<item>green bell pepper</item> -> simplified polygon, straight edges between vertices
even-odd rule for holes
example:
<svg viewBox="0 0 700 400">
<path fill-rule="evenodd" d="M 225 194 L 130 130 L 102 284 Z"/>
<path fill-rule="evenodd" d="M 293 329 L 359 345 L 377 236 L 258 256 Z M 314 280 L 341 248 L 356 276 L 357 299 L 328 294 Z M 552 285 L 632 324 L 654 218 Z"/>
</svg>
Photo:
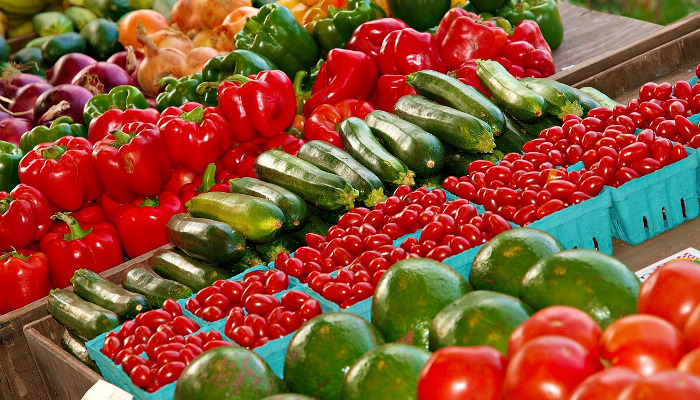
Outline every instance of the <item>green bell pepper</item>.
<svg viewBox="0 0 700 400">
<path fill-rule="evenodd" d="M 515 27 L 520 22 L 526 19 L 535 21 L 539 26 L 543 36 L 553 51 L 560 46 L 563 40 L 564 32 L 564 28 L 557 5 L 557 0 L 510 0 L 507 4 L 498 11 L 497 15 L 506 19 Z"/>
<path fill-rule="evenodd" d="M 140 90 L 133 86 L 127 85 L 121 85 L 115 87 L 107 93 L 99 94 L 94 96 L 86 102 L 83 112 L 85 124 L 89 125 L 92 119 L 104 113 L 110 109 L 115 109 L 126 110 L 132 108 L 147 109 L 149 105 L 145 97 Z"/>
<path fill-rule="evenodd" d="M 156 108 L 161 112 L 170 106 L 180 106 L 189 102 L 197 102 L 205 106 L 218 106 L 218 94 L 216 90 L 207 91 L 201 95 L 197 93 L 197 87 L 203 83 L 202 73 L 196 73 L 180 78 L 179 80 L 173 77 L 165 77 L 160 80 L 160 87 L 165 86 L 165 90 L 156 97 Z"/>
<path fill-rule="evenodd" d="M 25 155 L 37 145 L 42 143 L 53 142 L 64 136 L 87 137 L 87 130 L 84 125 L 73 123 L 72 117 L 62 116 L 53 121 L 49 127 L 45 126 L 38 126 L 23 134 L 20 139 L 20 148 Z"/>
<path fill-rule="evenodd" d="M 277 69 L 276 65 L 266 57 L 260 54 L 247 50 L 239 50 L 233 51 L 226 55 L 214 57 L 205 63 L 202 70 L 202 77 L 205 82 L 220 82 L 233 75 L 242 75 L 246 76 L 256 74 L 261 71 Z"/>
<path fill-rule="evenodd" d="M 451 0 L 388 0 L 388 4 L 393 17 L 400 19 L 407 23 L 410 27 L 419 31 L 423 31 L 438 25 L 443 17 L 451 7 Z"/>
<path fill-rule="evenodd" d="M 20 183 L 18 175 L 18 165 L 23 155 L 21 149 L 14 144 L 4 141 L 0 141 L 0 191 L 10 191 Z"/>
<path fill-rule="evenodd" d="M 328 7 L 328 13 L 327 18 L 322 19 L 308 23 L 305 27 L 308 31 L 312 31 L 321 48 L 327 52 L 334 48 L 342 48 L 351 37 L 355 29 L 362 24 L 371 20 L 387 17 L 383 9 L 370 0 L 348 0 L 346 9 L 337 9 L 334 7 Z"/>
<path fill-rule="evenodd" d="M 248 19 L 242 30 L 235 35 L 234 40 L 235 48 L 240 49 L 251 50 L 268 58 L 292 79 L 297 71 L 309 69 L 318 61 L 319 55 L 318 45 L 311 34 L 296 20 L 289 9 L 277 3 L 272 3 L 261 7 L 258 15 Z"/>
</svg>

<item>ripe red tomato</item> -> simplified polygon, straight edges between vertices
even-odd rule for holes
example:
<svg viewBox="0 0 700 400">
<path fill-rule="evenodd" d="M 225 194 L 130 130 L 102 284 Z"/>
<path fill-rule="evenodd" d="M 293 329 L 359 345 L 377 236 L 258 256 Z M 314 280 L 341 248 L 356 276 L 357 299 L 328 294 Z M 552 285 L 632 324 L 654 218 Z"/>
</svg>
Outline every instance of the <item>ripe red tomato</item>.
<svg viewBox="0 0 700 400">
<path fill-rule="evenodd" d="M 700 348 L 689 352 L 678 362 L 676 369 L 681 372 L 689 373 L 700 377 Z"/>
<path fill-rule="evenodd" d="M 700 398 L 700 378 L 693 375 L 676 371 L 664 371 L 650 376 L 641 378 L 627 387 L 618 398 L 618 400 L 655 400 L 662 399 L 685 400 L 696 400 Z"/>
<path fill-rule="evenodd" d="M 470 398 L 485 400 L 501 400 L 501 389 L 507 362 L 506 358 L 495 348 L 484 346 L 464 347 L 452 346 L 440 349 L 434 353 L 424 366 L 418 379 L 418 400 L 452 400 Z"/>
<path fill-rule="evenodd" d="M 551 306 L 538 311 L 514 330 L 511 335 L 508 344 L 508 357 L 512 358 L 527 342 L 537 337 L 548 335 L 558 335 L 567 337 L 576 341 L 596 357 L 598 343 L 602 330 L 592 317 L 583 311 L 569 306 Z"/>
<path fill-rule="evenodd" d="M 673 261 L 658 268 L 641 286 L 638 301 L 638 313 L 657 315 L 669 321 L 680 329 L 684 329 L 685 324 L 691 312 L 700 301 L 700 291 L 696 290 L 700 283 L 700 265 L 690 261 Z"/>
<path fill-rule="evenodd" d="M 652 315 L 642 314 L 635 314 L 618 319 L 606 328 L 600 339 L 600 356 L 615 366 L 623 366 L 633 369 L 646 377 L 661 371 L 674 368 L 678 362 L 688 350 L 687 342 L 681 331 L 666 320 Z"/>
<path fill-rule="evenodd" d="M 597 358 L 577 342 L 572 339 L 561 336 L 541 336 L 530 341 L 516 353 L 507 366 L 503 387 L 503 399 L 534 400 L 549 400 L 568 399 L 570 394 L 584 379 L 598 371 L 601 367 Z"/>
<path fill-rule="evenodd" d="M 684 326 L 683 331 L 688 341 L 690 348 L 696 348 L 700 347 L 700 305 L 694 307 L 693 311 L 690 314 Z"/>
<path fill-rule="evenodd" d="M 133 367 L 130 376 L 132 383 L 138 387 L 143 388 L 147 387 L 151 383 L 153 379 L 153 374 L 148 366 L 144 364 L 140 364 Z"/>
<path fill-rule="evenodd" d="M 622 391 L 633 382 L 641 378 L 641 375 L 631 369 L 623 367 L 610 367 L 594 374 L 585 379 L 574 391 L 569 400 L 616 400 Z"/>
</svg>

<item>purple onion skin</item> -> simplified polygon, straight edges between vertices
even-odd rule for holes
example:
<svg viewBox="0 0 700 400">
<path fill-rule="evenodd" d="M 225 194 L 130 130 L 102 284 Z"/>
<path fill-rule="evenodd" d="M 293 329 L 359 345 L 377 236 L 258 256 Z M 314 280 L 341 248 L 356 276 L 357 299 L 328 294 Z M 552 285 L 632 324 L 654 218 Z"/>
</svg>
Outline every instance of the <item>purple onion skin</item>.
<svg viewBox="0 0 700 400">
<path fill-rule="evenodd" d="M 53 88 L 53 86 L 45 82 L 38 82 L 34 83 L 31 83 L 23 87 L 18 90 L 13 103 L 10 105 L 9 110 L 15 113 L 22 113 L 28 110 L 33 110 L 37 98 L 43 93 Z M 17 117 L 26 119 L 30 121 L 34 121 L 33 113 L 18 115 Z"/>
<path fill-rule="evenodd" d="M 35 125 L 30 121 L 23 118 L 13 118 L 11 117 L 0 121 L 0 140 L 12 143 L 19 146 L 21 136 L 26 132 L 32 129 Z"/>
<path fill-rule="evenodd" d="M 83 111 L 84 107 L 87 102 L 93 95 L 90 91 L 80 86 L 68 84 L 59 85 L 41 94 L 36 100 L 34 107 L 34 116 L 36 125 L 48 125 L 55 119 L 61 116 L 67 116 L 72 118 L 75 123 L 84 124 Z M 52 107 L 60 103 L 62 101 L 66 101 L 70 105 L 67 109 L 56 115 L 48 116 L 43 115 Z"/>
<path fill-rule="evenodd" d="M 124 85 L 130 85 L 132 82 L 131 78 L 125 70 L 114 64 L 106 62 L 98 62 L 79 71 L 70 84 L 81 86 L 89 90 L 95 94 L 106 93 L 117 86 Z"/>
<path fill-rule="evenodd" d="M 55 86 L 62 84 L 69 84 L 78 72 L 84 68 L 97 62 L 95 59 L 87 55 L 79 53 L 70 53 L 59 58 L 52 68 L 46 71 L 47 81 Z"/>
<path fill-rule="evenodd" d="M 2 89 L 7 97 L 13 99 L 16 95 L 17 91 L 28 84 L 42 82 L 46 82 L 45 79 L 37 75 L 30 74 L 26 73 L 19 73 L 14 75 L 10 79 L 6 81 L 4 80 L 0 81 L 0 85 L 2 85 Z"/>
<path fill-rule="evenodd" d="M 106 61 L 107 62 L 117 65 L 126 71 L 127 67 L 127 56 L 128 52 L 126 51 L 121 51 L 116 53 L 109 57 Z"/>
</svg>

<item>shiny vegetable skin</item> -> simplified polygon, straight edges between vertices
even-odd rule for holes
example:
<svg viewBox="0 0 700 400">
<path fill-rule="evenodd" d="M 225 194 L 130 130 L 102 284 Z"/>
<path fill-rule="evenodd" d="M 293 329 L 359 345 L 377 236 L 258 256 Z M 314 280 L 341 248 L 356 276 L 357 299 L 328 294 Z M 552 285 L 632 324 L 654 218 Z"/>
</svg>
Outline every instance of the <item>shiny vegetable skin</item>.
<svg viewBox="0 0 700 400">
<path fill-rule="evenodd" d="M 208 218 L 226 223 L 236 230 L 243 234 L 246 239 L 256 243 L 266 243 L 277 239 L 282 233 L 285 216 L 281 209 L 271 202 L 261 198 L 237 193 L 207 192 L 193 198 L 185 205 L 192 216 Z"/>
<path fill-rule="evenodd" d="M 170 218 L 166 226 L 166 231 L 169 242 L 190 256 L 221 266 L 225 266 L 240 261 L 245 247 L 245 237 L 226 223 L 204 218 L 197 218 L 185 213 L 179 213 Z"/>
<path fill-rule="evenodd" d="M 296 193 L 310 203 L 327 210 L 334 211 L 348 210 L 354 207 L 354 202 L 359 192 L 345 179 L 335 174 L 324 171 L 308 162 L 279 150 L 268 150 L 257 157 L 254 166 L 254 172 L 262 180 L 276 184 Z"/>
<path fill-rule="evenodd" d="M 542 78 L 533 78 L 528 77 L 518 80 L 527 87 L 543 97 L 547 103 L 547 113 L 556 117 L 561 120 L 568 114 L 572 114 L 578 116 L 582 116 L 583 109 L 574 88 L 568 85 L 550 79 Z"/>
<path fill-rule="evenodd" d="M 346 152 L 324 141 L 317 140 L 313 140 L 304 144 L 298 151 L 297 156 L 301 159 L 313 164 L 323 170 L 332 173 L 336 174 L 346 179 L 359 193 L 357 200 L 363 202 L 365 206 L 370 207 L 377 203 L 386 199 L 383 185 L 380 179 L 372 172 Z"/>
<path fill-rule="evenodd" d="M 80 269 L 75 272 L 71 281 L 75 293 L 85 300 L 98 305 L 117 314 L 121 321 L 132 319 L 138 314 L 149 309 L 149 306 L 146 299 L 143 295 L 130 292 L 106 280 L 96 273 L 92 271 L 84 269 Z"/>
<path fill-rule="evenodd" d="M 308 221 L 308 212 L 306 204 L 303 199 L 296 194 L 280 186 L 254 178 L 247 177 L 230 180 L 230 189 L 231 193 L 237 193 L 257 197 L 268 200 L 278 206 L 284 214 L 285 220 L 283 227 L 286 231 L 291 232 L 298 230 Z"/>
<path fill-rule="evenodd" d="M 452 145 L 471 152 L 486 153 L 492 152 L 495 146 L 493 134 L 489 125 L 480 119 L 453 108 L 437 104 L 423 96 L 415 95 L 406 95 L 399 99 L 394 106 L 394 114 L 403 119 L 420 127 L 439 138 L 443 143 Z"/>
<path fill-rule="evenodd" d="M 144 295 L 148 301 L 152 309 L 160 308 L 166 299 L 171 299 L 176 300 L 189 298 L 193 293 L 191 288 L 173 280 L 164 279 L 152 272 L 145 264 L 139 263 L 128 269 L 124 272 L 121 279 L 122 285 L 125 289 Z"/>
<path fill-rule="evenodd" d="M 373 133 L 387 150 L 407 165 L 415 173 L 417 178 L 427 178 L 437 175 L 444 166 L 445 156 L 444 147 L 438 138 L 418 126 L 382 110 L 376 110 L 367 115 L 365 121 Z"/>
<path fill-rule="evenodd" d="M 528 88 L 509 73 L 501 64 L 496 61 L 490 60 L 477 60 L 477 75 L 479 80 L 482 85 L 492 96 L 496 103 L 508 112 L 517 120 L 527 122 L 533 122 L 544 115 L 547 105 L 545 99 L 541 96 Z"/>
<path fill-rule="evenodd" d="M 63 348 L 84 364 L 93 370 L 99 373 L 99 369 L 94 360 L 89 355 L 84 340 L 77 335 L 73 333 L 68 329 L 64 327 L 61 337 Z"/>
<path fill-rule="evenodd" d="M 410 186 L 415 185 L 415 173 L 409 169 L 407 165 L 393 155 L 382 146 L 374 135 L 369 127 L 362 119 L 355 117 L 351 117 L 341 122 L 339 132 L 341 140 L 346 150 L 349 154 L 374 173 L 382 180 L 397 185 L 401 185 L 406 184 Z"/>
<path fill-rule="evenodd" d="M 619 103 L 597 89 L 593 87 L 583 87 L 577 90 L 584 93 L 596 101 L 601 105 L 612 109 L 612 108 L 621 103 Z"/>
<path fill-rule="evenodd" d="M 505 123 L 503 112 L 489 99 L 477 89 L 458 80 L 446 74 L 431 70 L 424 70 L 410 74 L 406 77 L 407 83 L 415 89 L 417 93 L 437 102 L 479 118 L 490 125 L 494 136 L 498 136 Z"/>
<path fill-rule="evenodd" d="M 74 332 L 82 338 L 86 340 L 90 340 L 105 332 L 109 331 L 115 328 L 120 324 L 118 316 L 114 313 L 102 307 L 82 299 L 74 292 L 64 289 L 54 289 L 49 294 L 47 298 L 47 305 L 49 313 L 58 321 L 63 325 Z"/>
<path fill-rule="evenodd" d="M 214 284 L 217 280 L 230 278 L 234 275 L 230 270 L 222 268 L 188 256 L 177 250 L 157 250 L 147 261 L 148 265 L 158 274 L 164 278 L 173 280 L 189 287 L 194 291 L 198 291 L 206 287 Z"/>
</svg>

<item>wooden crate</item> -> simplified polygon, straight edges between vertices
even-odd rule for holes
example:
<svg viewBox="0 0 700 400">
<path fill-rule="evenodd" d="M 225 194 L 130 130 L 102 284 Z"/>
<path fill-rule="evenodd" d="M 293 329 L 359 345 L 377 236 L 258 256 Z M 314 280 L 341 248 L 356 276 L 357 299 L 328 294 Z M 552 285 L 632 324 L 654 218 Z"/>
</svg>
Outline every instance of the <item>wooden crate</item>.
<svg viewBox="0 0 700 400">
<path fill-rule="evenodd" d="M 0 399 L 7 400 L 46 400 L 50 398 L 44 387 L 40 372 L 33 358 L 23 331 L 24 326 L 48 316 L 48 311 L 46 307 L 46 297 L 22 308 L 0 316 Z M 127 268 L 137 263 L 144 261 L 153 254 L 155 250 L 116 266 L 100 275 L 115 283 L 119 283 L 123 272 Z M 170 244 L 161 248 L 172 248 Z"/>
<path fill-rule="evenodd" d="M 102 378 L 100 374 L 94 371 L 79 361 L 61 347 L 61 335 L 64 327 L 51 316 L 47 316 L 24 327 L 24 333 L 29 347 L 45 389 L 49 398 L 53 399 L 80 400 L 88 389 L 96 382 Z"/>
</svg>

